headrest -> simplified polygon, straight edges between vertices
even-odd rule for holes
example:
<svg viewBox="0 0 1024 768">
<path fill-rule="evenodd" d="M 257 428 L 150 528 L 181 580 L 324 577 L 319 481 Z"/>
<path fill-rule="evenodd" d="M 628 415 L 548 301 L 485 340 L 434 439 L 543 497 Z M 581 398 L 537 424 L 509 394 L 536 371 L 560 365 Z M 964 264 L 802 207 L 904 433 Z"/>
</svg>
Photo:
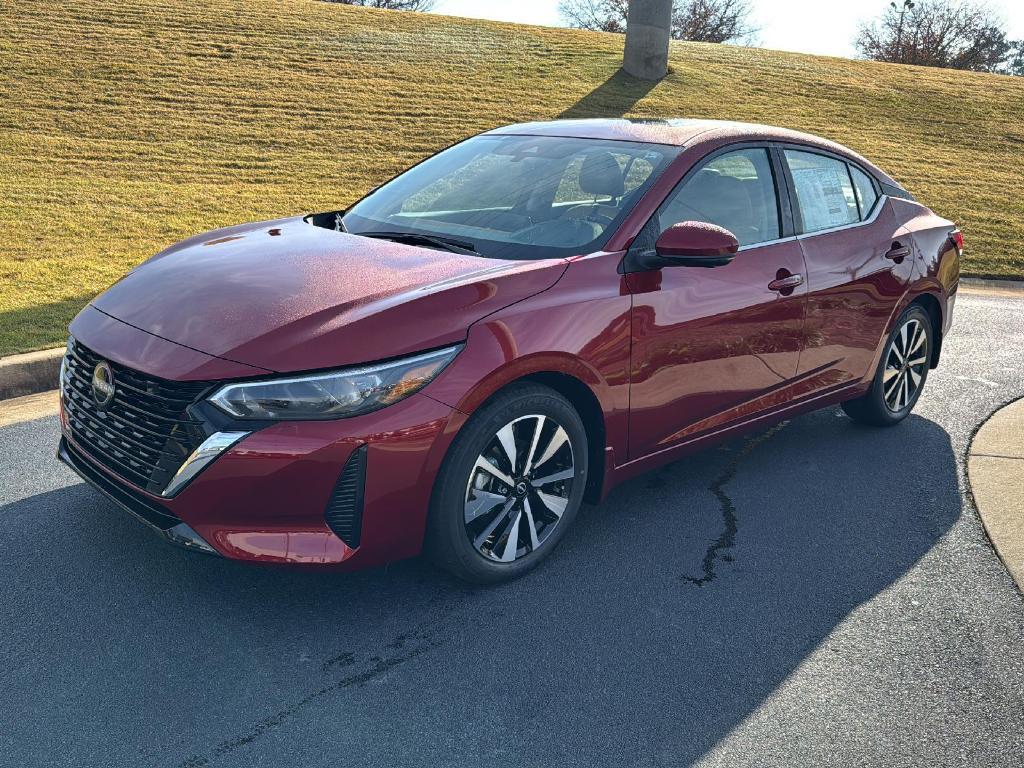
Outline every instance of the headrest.
<svg viewBox="0 0 1024 768">
<path fill-rule="evenodd" d="M 695 200 L 700 201 L 702 210 L 727 211 L 740 212 L 744 215 L 751 215 L 751 201 L 746 188 L 742 181 L 733 177 L 700 171 L 696 176 L 691 194 Z"/>
<path fill-rule="evenodd" d="M 624 192 L 624 181 L 622 171 L 613 154 L 607 151 L 598 151 L 586 155 L 580 171 L 579 184 L 582 191 L 588 194 L 599 196 L 620 197 Z"/>
</svg>

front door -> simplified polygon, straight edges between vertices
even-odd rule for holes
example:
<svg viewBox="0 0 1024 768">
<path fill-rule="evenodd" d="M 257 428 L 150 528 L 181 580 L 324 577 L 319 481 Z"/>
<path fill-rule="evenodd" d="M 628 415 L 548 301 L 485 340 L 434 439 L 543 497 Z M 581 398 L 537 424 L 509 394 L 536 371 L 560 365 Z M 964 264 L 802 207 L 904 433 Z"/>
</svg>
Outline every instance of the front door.
<svg viewBox="0 0 1024 768">
<path fill-rule="evenodd" d="M 796 376 L 802 343 L 806 289 L 802 282 L 806 268 L 799 243 L 782 231 L 777 192 L 769 153 L 765 147 L 748 147 L 714 155 L 685 177 L 637 239 L 640 247 L 652 245 L 659 232 L 680 221 L 705 221 L 725 227 L 736 235 L 742 247 L 731 264 L 717 268 L 669 267 L 627 276 L 633 297 L 629 444 L 631 459 L 662 450 L 687 439 L 745 419 L 789 400 L 788 386 Z"/>
</svg>

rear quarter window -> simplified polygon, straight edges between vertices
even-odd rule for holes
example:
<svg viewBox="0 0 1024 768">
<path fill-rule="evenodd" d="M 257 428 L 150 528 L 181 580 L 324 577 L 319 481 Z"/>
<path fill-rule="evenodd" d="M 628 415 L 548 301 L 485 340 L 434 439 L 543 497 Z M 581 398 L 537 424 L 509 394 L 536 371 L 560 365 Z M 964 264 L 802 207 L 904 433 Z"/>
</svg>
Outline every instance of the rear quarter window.
<svg viewBox="0 0 1024 768">
<path fill-rule="evenodd" d="M 874 184 L 868 175 L 855 166 L 850 165 L 850 169 L 856 193 L 862 220 L 868 218 L 871 214 L 878 199 L 878 195 Z"/>
</svg>

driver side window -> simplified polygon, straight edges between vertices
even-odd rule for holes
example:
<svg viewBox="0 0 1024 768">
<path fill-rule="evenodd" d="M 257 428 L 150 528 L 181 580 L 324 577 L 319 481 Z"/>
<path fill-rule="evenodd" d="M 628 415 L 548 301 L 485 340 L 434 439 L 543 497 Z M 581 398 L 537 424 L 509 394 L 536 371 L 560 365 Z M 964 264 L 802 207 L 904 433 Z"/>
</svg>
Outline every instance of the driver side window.
<svg viewBox="0 0 1024 768">
<path fill-rule="evenodd" d="M 712 223 L 730 230 L 737 238 L 742 247 L 778 239 L 780 235 L 779 211 L 770 158 L 766 148 L 749 148 L 722 154 L 707 162 L 671 193 L 657 214 L 659 233 L 674 224 L 685 221 L 698 221 Z"/>
</svg>

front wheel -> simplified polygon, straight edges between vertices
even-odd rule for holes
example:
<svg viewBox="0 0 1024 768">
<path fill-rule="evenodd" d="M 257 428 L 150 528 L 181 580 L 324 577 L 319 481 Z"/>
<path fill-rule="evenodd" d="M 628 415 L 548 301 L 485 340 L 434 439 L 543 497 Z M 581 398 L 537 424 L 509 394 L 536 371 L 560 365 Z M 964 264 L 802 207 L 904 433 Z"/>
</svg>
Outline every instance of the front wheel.
<svg viewBox="0 0 1024 768">
<path fill-rule="evenodd" d="M 841 404 L 844 410 L 854 421 L 879 426 L 889 426 L 897 424 L 909 415 L 922 392 L 929 372 L 933 339 L 932 322 L 926 311 L 918 305 L 912 305 L 899 318 L 888 340 L 870 389 L 864 396 Z"/>
<path fill-rule="evenodd" d="M 588 448 L 585 426 L 572 405 L 558 393 L 540 385 L 520 385 L 498 395 L 469 420 L 456 440 L 438 476 L 428 522 L 426 550 L 435 562 L 460 578 L 479 583 L 491 583 L 514 578 L 526 572 L 547 555 L 566 532 L 581 505 L 587 476 Z"/>
</svg>

